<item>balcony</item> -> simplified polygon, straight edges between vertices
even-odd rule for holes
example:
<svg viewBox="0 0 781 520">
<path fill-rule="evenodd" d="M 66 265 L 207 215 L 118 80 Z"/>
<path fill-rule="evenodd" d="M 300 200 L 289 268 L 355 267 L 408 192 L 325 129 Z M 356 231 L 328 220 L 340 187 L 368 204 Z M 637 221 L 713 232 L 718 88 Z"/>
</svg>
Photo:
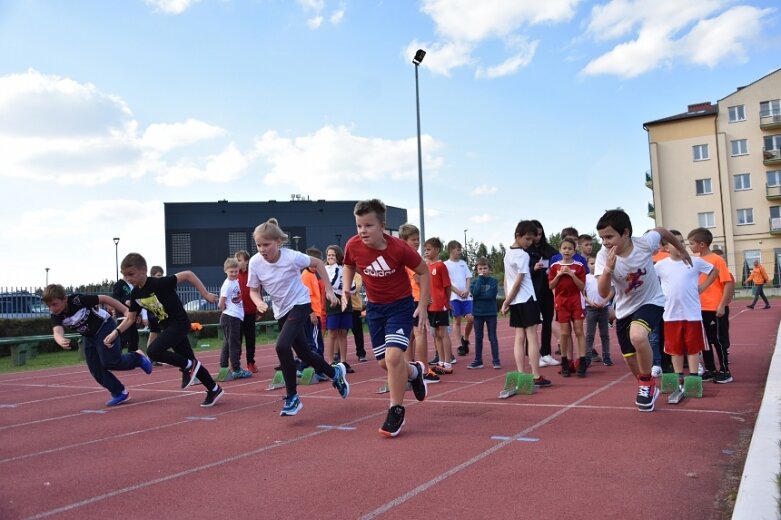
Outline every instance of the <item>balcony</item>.
<svg viewBox="0 0 781 520">
<path fill-rule="evenodd" d="M 769 230 L 770 234 L 775 235 L 781 235 L 781 218 L 769 218 Z"/>
<path fill-rule="evenodd" d="M 769 149 L 763 148 L 763 164 L 766 166 L 774 166 L 781 165 L 781 150 L 777 149 Z"/>
<path fill-rule="evenodd" d="M 781 199 L 781 185 L 766 185 L 766 200 L 777 200 Z"/>
<path fill-rule="evenodd" d="M 774 110 L 769 112 L 760 112 L 760 126 L 761 130 L 770 130 L 781 129 L 781 111 Z"/>
<path fill-rule="evenodd" d="M 645 186 L 650 189 L 653 189 L 653 179 L 650 171 L 646 171 L 645 174 Z"/>
<path fill-rule="evenodd" d="M 651 218 L 655 219 L 655 207 L 653 203 L 648 203 L 648 210 L 647 214 L 649 218 Z"/>
</svg>

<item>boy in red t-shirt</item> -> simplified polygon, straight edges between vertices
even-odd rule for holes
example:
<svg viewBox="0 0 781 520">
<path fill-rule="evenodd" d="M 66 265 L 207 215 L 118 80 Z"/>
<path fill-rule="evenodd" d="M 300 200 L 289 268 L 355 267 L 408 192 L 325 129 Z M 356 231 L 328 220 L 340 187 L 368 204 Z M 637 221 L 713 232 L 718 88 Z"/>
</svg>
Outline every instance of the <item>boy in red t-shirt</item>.
<svg viewBox="0 0 781 520">
<path fill-rule="evenodd" d="M 429 325 L 433 328 L 435 335 L 435 343 L 438 361 L 433 370 L 439 374 L 451 374 L 453 371 L 451 363 L 443 361 L 453 359 L 452 350 L 452 344 L 448 333 L 451 285 L 450 279 L 447 267 L 438 257 L 444 246 L 438 237 L 432 237 L 425 241 L 424 256 L 430 274 L 431 284 L 431 299 L 428 309 Z"/>
<path fill-rule="evenodd" d="M 561 328 L 560 345 L 562 354 L 561 367 L 561 373 L 563 377 L 570 377 L 570 367 L 568 358 L 572 358 L 571 331 L 576 333 L 578 364 L 577 373 L 578 377 L 586 377 L 587 364 L 585 356 L 586 352 L 585 337 L 583 327 L 584 313 L 581 296 L 585 286 L 586 273 L 585 268 L 581 263 L 572 259 L 575 253 L 575 242 L 568 238 L 564 238 L 561 243 L 560 248 L 562 259 L 553 263 L 550 267 L 548 274 L 549 286 L 554 292 L 554 300 L 556 312 L 556 318 Z"/>
<path fill-rule="evenodd" d="M 358 234 L 350 239 L 345 246 L 343 281 L 344 286 L 352 286 L 355 271 L 359 270 L 363 280 L 368 302 L 366 312 L 366 317 L 374 353 L 381 366 L 388 372 L 388 383 L 391 405 L 386 419 L 379 431 L 383 436 L 394 437 L 399 434 L 404 423 L 405 413 L 403 403 L 406 381 L 410 381 L 416 400 L 423 401 L 426 395 L 425 366 L 421 360 L 410 363 L 405 362 L 404 353 L 409 345 L 413 316 L 418 315 L 420 332 L 425 332 L 430 284 L 429 270 L 419 254 L 401 240 L 385 233 L 386 207 L 379 199 L 357 202 L 354 212 Z M 419 277 L 420 299 L 415 310 L 408 276 L 404 267 L 411 267 Z M 349 295 L 342 297 L 343 308 L 347 307 Z"/>
<path fill-rule="evenodd" d="M 256 339 L 255 323 L 257 320 L 257 308 L 250 298 L 249 291 L 247 284 L 249 274 L 248 271 L 248 264 L 250 257 L 249 252 L 245 250 L 235 251 L 234 256 L 239 265 L 238 280 L 241 294 L 244 316 L 242 323 L 241 330 L 246 346 L 246 355 L 247 371 L 254 373 L 258 372 L 255 361 Z"/>
</svg>

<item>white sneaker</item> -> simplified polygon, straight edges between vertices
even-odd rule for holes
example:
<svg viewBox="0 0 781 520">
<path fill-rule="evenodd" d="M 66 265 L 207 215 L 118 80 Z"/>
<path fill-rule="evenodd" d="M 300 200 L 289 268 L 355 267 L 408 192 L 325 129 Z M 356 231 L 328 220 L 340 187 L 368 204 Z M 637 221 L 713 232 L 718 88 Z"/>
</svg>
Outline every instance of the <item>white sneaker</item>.
<svg viewBox="0 0 781 520">
<path fill-rule="evenodd" d="M 699 376 L 701 376 L 703 375 L 705 370 L 703 365 L 701 364 L 703 363 L 699 363 L 697 372 Z"/>
<path fill-rule="evenodd" d="M 550 355 L 546 355 L 541 358 L 540 362 L 540 366 L 553 366 L 557 366 L 561 364 L 561 362 Z M 543 361 L 545 364 L 543 365 Z"/>
<path fill-rule="evenodd" d="M 657 378 L 661 376 L 662 374 L 662 368 L 659 366 L 653 366 L 652 368 L 651 375 L 652 377 Z"/>
</svg>

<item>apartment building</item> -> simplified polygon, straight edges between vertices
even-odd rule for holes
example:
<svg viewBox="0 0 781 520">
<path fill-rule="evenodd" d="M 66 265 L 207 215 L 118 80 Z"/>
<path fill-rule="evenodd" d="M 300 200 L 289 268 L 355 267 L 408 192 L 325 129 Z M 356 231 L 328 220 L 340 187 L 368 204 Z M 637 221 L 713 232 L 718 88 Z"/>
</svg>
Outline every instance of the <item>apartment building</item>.
<svg viewBox="0 0 781 520">
<path fill-rule="evenodd" d="M 651 170 L 646 173 L 646 184 L 653 192 L 653 202 L 649 204 L 649 215 L 660 226 L 681 231 L 685 236 L 689 230 L 700 226 L 708 228 L 714 235 L 714 247 L 722 249 L 740 287 L 756 258 L 763 263 L 772 277 L 774 285 L 779 285 L 781 262 L 781 68 L 721 99 L 715 104 L 708 102 L 689 105 L 686 112 L 645 123 L 644 128 L 648 133 Z"/>
</svg>

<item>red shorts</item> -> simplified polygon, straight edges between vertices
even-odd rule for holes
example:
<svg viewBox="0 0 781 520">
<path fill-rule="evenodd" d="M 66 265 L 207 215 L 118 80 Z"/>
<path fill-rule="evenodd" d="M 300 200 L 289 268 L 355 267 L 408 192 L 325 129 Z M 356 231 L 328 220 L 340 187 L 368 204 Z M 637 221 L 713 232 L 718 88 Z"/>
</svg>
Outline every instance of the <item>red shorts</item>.
<svg viewBox="0 0 781 520">
<path fill-rule="evenodd" d="M 666 321 L 664 324 L 664 349 L 665 353 L 675 356 L 692 355 L 700 353 L 704 349 L 707 344 L 704 328 L 701 321 Z"/>
<path fill-rule="evenodd" d="M 568 323 L 574 320 L 584 320 L 585 318 L 584 310 L 581 304 L 579 296 L 577 300 L 569 299 L 556 302 L 555 306 L 556 312 L 556 321 L 559 323 Z"/>
</svg>

